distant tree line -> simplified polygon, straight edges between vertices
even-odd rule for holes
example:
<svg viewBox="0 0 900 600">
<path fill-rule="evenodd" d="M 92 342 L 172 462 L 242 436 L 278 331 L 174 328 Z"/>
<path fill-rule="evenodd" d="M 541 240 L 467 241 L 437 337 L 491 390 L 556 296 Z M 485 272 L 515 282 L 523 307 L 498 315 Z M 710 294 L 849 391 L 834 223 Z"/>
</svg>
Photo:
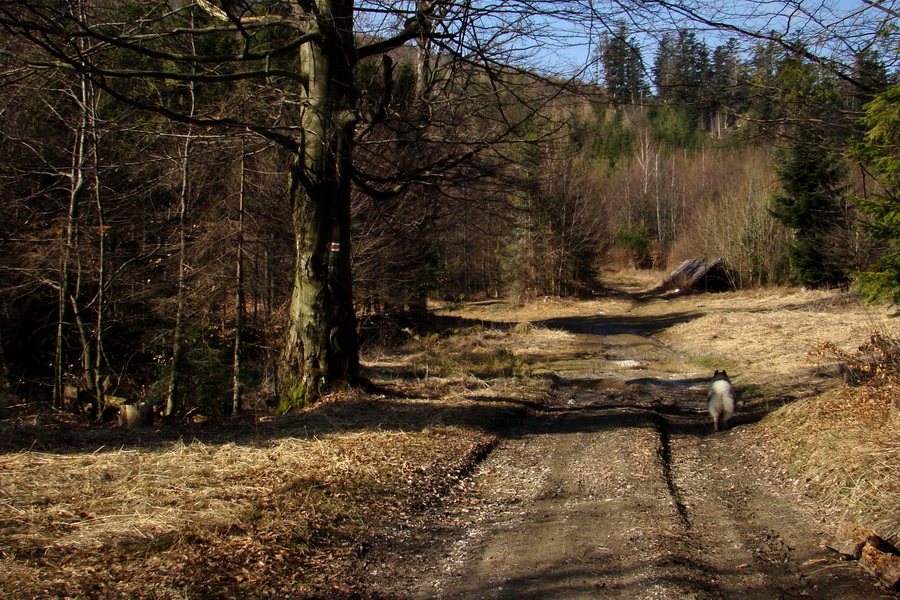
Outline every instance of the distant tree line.
<svg viewBox="0 0 900 600">
<path fill-rule="evenodd" d="M 747 223 L 748 230 L 727 238 L 736 244 L 735 249 L 719 248 L 720 254 L 729 254 L 741 284 L 791 280 L 810 286 L 846 284 L 884 249 L 877 240 L 860 235 L 862 228 L 871 231 L 852 197 L 886 180 L 872 176 L 871 163 L 857 163 L 856 173 L 851 173 L 850 148 L 863 136 L 866 124 L 860 121 L 867 103 L 897 84 L 896 39 L 880 47 L 874 44 L 853 55 L 844 69 L 836 70 L 813 59 L 801 42 L 789 47 L 775 40 L 764 40 L 743 51 L 735 37 L 711 50 L 695 31 L 683 29 L 665 33 L 659 41 L 652 67 L 647 67 L 636 39 L 623 24 L 600 45 L 603 82 L 618 122 L 623 111 L 635 112 L 636 105 L 648 121 L 648 133 L 638 141 L 635 159 L 642 166 L 652 159 L 655 174 L 661 161 L 676 160 L 671 150 L 699 152 L 703 159 L 714 148 L 743 152 L 771 148 L 769 163 L 773 181 L 781 189 L 770 193 Z M 654 201 L 636 218 L 630 214 L 621 228 L 623 246 L 643 254 L 635 264 L 651 263 L 652 245 L 634 238 L 646 235 L 665 248 L 683 234 L 674 214 L 671 227 L 663 216 L 676 211 L 671 198 L 660 202 L 654 190 Z M 767 259 L 768 266 L 754 265 L 747 257 L 763 254 L 746 246 L 754 231 L 771 232 L 773 225 L 785 228 L 784 237 L 768 252 L 785 261 Z M 699 215 L 709 226 L 715 206 L 706 206 Z M 619 160 L 621 149 L 605 153 L 610 160 Z M 862 202 L 865 214 L 872 214 L 871 203 Z M 767 245 L 774 241 L 768 233 L 759 239 Z M 720 218 L 722 228 L 735 220 Z M 745 209 L 754 202 L 740 202 Z"/>
</svg>

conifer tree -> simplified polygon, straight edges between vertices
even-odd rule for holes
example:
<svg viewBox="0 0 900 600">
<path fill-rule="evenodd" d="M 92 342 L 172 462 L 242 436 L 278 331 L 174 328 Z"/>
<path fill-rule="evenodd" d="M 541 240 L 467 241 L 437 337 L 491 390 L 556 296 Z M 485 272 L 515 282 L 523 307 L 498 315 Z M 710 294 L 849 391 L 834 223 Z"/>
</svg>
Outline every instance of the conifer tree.
<svg viewBox="0 0 900 600">
<path fill-rule="evenodd" d="M 811 136 L 799 132 L 794 140 L 780 153 L 779 161 L 774 168 L 780 180 L 783 191 L 772 198 L 772 214 L 786 226 L 794 230 L 796 236 L 788 249 L 789 258 L 797 281 L 803 285 L 824 286 L 835 284 L 846 280 L 846 275 L 834 247 L 835 234 L 841 227 L 841 214 L 838 201 L 844 190 L 841 184 L 845 174 L 845 170 L 838 157 L 829 152 L 825 147 L 816 143 Z"/>
<path fill-rule="evenodd" d="M 714 114 L 723 114 L 726 127 L 731 124 L 730 115 L 738 114 L 743 111 L 745 99 L 744 81 L 744 64 L 740 57 L 737 39 L 733 38 L 714 49 L 712 57 L 708 100 L 710 112 Z"/>
<path fill-rule="evenodd" d="M 882 257 L 866 271 L 857 273 L 857 284 L 864 296 L 871 302 L 884 301 L 900 306 L 900 144 L 900 86 L 894 86 L 878 95 L 867 107 L 867 113 L 863 121 L 868 129 L 863 139 L 857 146 L 855 154 L 870 166 L 881 186 L 881 191 L 872 198 L 857 199 L 862 212 L 872 216 L 871 221 L 864 225 L 870 238 L 886 247 Z"/>
<path fill-rule="evenodd" d="M 601 45 L 600 50 L 604 73 L 604 83 L 611 102 L 616 106 L 640 104 L 649 91 L 644 74 L 644 67 L 642 55 L 634 37 L 630 35 L 626 24 L 620 24 L 615 34 L 606 37 Z"/>
<path fill-rule="evenodd" d="M 659 98 L 683 105 L 695 105 L 700 104 L 710 77 L 710 64 L 708 47 L 693 31 L 682 29 L 675 34 L 666 34 L 660 42 L 654 66 L 654 78 Z"/>
</svg>

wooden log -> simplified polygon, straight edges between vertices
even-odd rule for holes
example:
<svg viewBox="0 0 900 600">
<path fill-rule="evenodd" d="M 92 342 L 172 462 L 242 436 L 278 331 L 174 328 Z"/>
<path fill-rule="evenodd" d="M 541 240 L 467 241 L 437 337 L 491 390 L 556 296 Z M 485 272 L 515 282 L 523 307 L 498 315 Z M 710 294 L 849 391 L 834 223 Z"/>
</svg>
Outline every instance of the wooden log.
<svg viewBox="0 0 900 600">
<path fill-rule="evenodd" d="M 840 553 L 842 559 L 849 560 L 858 560 L 862 568 L 878 579 L 881 584 L 891 589 L 900 589 L 900 552 L 892 545 L 876 534 L 872 529 L 852 523 L 847 522 L 840 525 L 835 537 L 825 542 L 825 546 Z"/>
<path fill-rule="evenodd" d="M 139 404 L 121 405 L 119 415 L 119 425 L 126 428 L 131 429 L 138 427 L 149 427 L 153 425 L 154 417 L 153 406 L 150 404 L 143 403 Z"/>
<path fill-rule="evenodd" d="M 873 530 L 850 522 L 845 522 L 840 525 L 834 538 L 829 540 L 824 543 L 826 547 L 838 552 L 843 560 L 859 560 L 863 549 L 868 539 L 872 536 L 877 536 Z"/>
<path fill-rule="evenodd" d="M 722 258 L 707 258 L 705 259 L 690 259 L 686 260 L 668 275 L 660 287 L 664 289 L 678 288 L 682 290 L 688 290 L 705 288 L 709 291 L 721 291 L 734 288 L 728 278 Z"/>
<path fill-rule="evenodd" d="M 886 587 L 890 589 L 896 589 L 900 588 L 900 556 L 879 549 L 873 545 L 866 544 L 862 551 L 859 563 L 864 569 L 875 577 Z"/>
</svg>

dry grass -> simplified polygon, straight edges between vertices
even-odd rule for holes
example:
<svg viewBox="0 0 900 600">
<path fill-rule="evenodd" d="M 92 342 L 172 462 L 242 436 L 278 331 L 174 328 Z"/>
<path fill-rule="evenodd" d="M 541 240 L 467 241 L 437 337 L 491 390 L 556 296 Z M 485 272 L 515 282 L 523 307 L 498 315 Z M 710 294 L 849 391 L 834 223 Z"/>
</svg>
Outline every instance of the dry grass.
<svg viewBox="0 0 900 600">
<path fill-rule="evenodd" d="M 512 319 L 522 314 L 508 305 L 481 304 L 474 306 L 436 311 L 442 322 L 454 325 L 441 329 L 416 332 L 410 329 L 405 330 L 405 339 L 392 348 L 370 352 L 364 366 L 372 368 L 382 376 L 393 374 L 396 378 L 426 381 L 487 380 L 495 386 L 504 378 L 529 378 L 540 373 L 536 365 L 549 353 L 558 352 L 576 343 L 577 336 L 560 330 L 547 328 L 528 319 Z"/>
<path fill-rule="evenodd" d="M 668 344 L 691 355 L 698 364 L 711 367 L 718 365 L 726 366 L 752 384 L 768 388 L 770 392 L 779 395 L 778 388 L 809 385 L 811 375 L 828 372 L 835 361 L 814 356 L 815 350 L 825 342 L 850 352 L 868 338 L 875 327 L 890 327 L 886 310 L 866 307 L 855 297 L 844 293 L 812 290 L 806 291 L 790 288 L 769 289 L 671 298 L 664 310 L 695 314 L 692 318 L 661 333 L 660 338 Z"/>
<path fill-rule="evenodd" d="M 540 400 L 548 382 L 524 377 L 502 377 L 505 367 L 481 377 L 459 370 L 445 377 L 411 378 L 424 353 L 453 353 L 463 346 L 518 358 L 518 347 L 534 347 L 548 332 L 526 326 L 506 332 L 466 332 L 440 340 L 412 341 L 404 352 L 368 364 L 385 394 L 339 394 L 301 413 L 240 424 L 181 429 L 170 426 L 137 433 L 48 422 L 31 425 L 0 423 L 4 451 L 0 456 L 0 598 L 260 598 L 365 597 L 353 573 L 379 526 L 386 522 L 399 523 L 444 493 L 494 441 L 492 429 L 520 413 L 523 402 Z"/>
<path fill-rule="evenodd" d="M 743 393 L 743 402 L 774 411 L 753 428 L 760 441 L 775 449 L 794 474 L 798 485 L 816 491 L 835 520 L 848 517 L 875 527 L 881 535 L 900 543 L 900 373 L 900 324 L 890 317 L 891 308 L 866 306 L 851 293 L 779 287 L 717 294 L 612 297 L 580 302 L 551 298 L 491 315 L 503 321 L 544 320 L 555 317 L 608 315 L 628 317 L 682 315 L 674 324 L 655 336 L 691 358 L 694 363 L 709 370 L 726 367 Z M 653 289 L 662 276 L 628 271 L 612 275 L 617 288 L 631 292 Z M 490 308 L 472 307 L 453 313 L 482 319 Z M 881 340 L 894 341 L 892 352 L 872 342 L 874 331 Z M 871 375 L 864 385 L 859 385 L 861 372 Z M 853 375 L 853 382 L 845 383 L 846 374 Z"/>
<path fill-rule="evenodd" d="M 888 307 L 867 307 L 852 294 L 832 291 L 771 288 L 762 290 L 665 298 L 662 306 L 657 299 L 631 310 L 645 314 L 672 311 L 693 315 L 659 334 L 659 339 L 691 356 L 695 363 L 710 369 L 727 367 L 748 401 L 772 408 L 778 407 L 754 428 L 761 442 L 774 448 L 796 476 L 797 485 L 815 491 L 835 519 L 855 519 L 877 529 L 882 536 L 900 542 L 900 363 L 899 328 Z"/>
<path fill-rule="evenodd" d="M 774 443 L 797 476 L 796 485 L 814 488 L 834 515 L 834 520 L 849 520 L 863 523 L 875 529 L 884 537 L 896 543 L 900 542 L 900 444 L 896 436 L 900 425 L 900 410 L 895 406 L 891 408 L 872 398 L 868 391 L 845 387 L 833 390 L 816 397 L 801 399 L 778 410 L 760 431 L 762 438 Z M 896 388 L 889 392 L 896 402 Z"/>
<path fill-rule="evenodd" d="M 815 486 L 830 507 L 840 513 L 842 519 L 865 523 L 896 544 L 900 544 L 900 442 L 900 341 L 879 331 L 851 353 L 829 343 L 822 346 L 816 354 L 840 362 L 846 384 L 816 397 L 802 400 L 782 408 L 772 419 L 768 434 L 773 437 L 803 478 L 800 483 Z"/>
<path fill-rule="evenodd" d="M 548 318 L 570 316 L 575 316 L 586 314 L 592 304 L 598 307 L 605 306 L 605 301 L 588 301 L 551 297 L 530 302 L 520 306 L 502 303 L 481 303 L 459 306 L 455 305 L 439 306 L 434 307 L 436 313 L 440 315 L 451 315 L 455 317 L 466 319 L 474 323 L 505 323 L 509 324 L 526 323 L 534 324 Z"/>
<path fill-rule="evenodd" d="M 230 432 L 238 441 L 219 443 L 175 441 L 150 448 L 124 448 L 87 451 L 7 453 L 0 458 L 0 552 L 0 588 L 5 598 L 82 597 L 186 598 L 191 597 L 299 597 L 326 589 L 339 596 L 353 590 L 329 589 L 335 573 L 347 568 L 380 518 L 399 515 L 436 490 L 451 472 L 463 470 L 472 453 L 491 436 L 458 416 L 478 408 L 475 401 L 386 400 L 344 398 L 302 414 L 261 423 L 256 435 L 238 429 Z"/>
</svg>

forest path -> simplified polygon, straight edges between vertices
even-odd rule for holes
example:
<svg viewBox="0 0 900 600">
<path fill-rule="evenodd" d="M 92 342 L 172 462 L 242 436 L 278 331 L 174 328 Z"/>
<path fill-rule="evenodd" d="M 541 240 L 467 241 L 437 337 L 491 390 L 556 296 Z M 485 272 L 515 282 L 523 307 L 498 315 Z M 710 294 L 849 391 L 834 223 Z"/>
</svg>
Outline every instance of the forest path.
<svg viewBox="0 0 900 600">
<path fill-rule="evenodd" d="M 577 363 L 563 362 L 551 366 L 561 379 L 547 408 L 529 416 L 503 435 L 491 455 L 442 503 L 400 529 L 386 533 L 387 543 L 369 557 L 366 575 L 382 598 L 427 599 L 609 599 L 732 598 L 770 600 L 788 598 L 836 599 L 895 598 L 895 594 L 882 592 L 852 564 L 842 563 L 819 546 L 828 528 L 771 463 L 746 426 L 753 417 L 739 414 L 735 428 L 714 434 L 705 406 L 706 376 L 649 335 L 686 315 L 651 317 L 572 319 L 550 324 L 580 333 L 584 351 Z"/>
</svg>

